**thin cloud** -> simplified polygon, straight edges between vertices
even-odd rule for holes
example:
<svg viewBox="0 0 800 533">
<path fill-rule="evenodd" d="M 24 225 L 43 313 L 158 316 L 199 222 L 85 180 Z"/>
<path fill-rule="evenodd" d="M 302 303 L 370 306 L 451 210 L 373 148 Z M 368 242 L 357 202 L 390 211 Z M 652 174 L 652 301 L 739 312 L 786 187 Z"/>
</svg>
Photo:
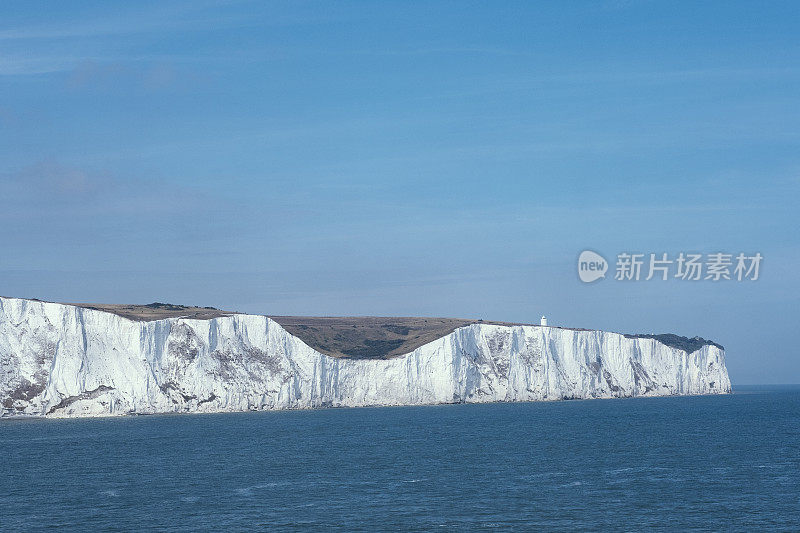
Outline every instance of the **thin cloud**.
<svg viewBox="0 0 800 533">
<path fill-rule="evenodd" d="M 142 34 L 167 31 L 198 31 L 253 26 L 274 26 L 316 24 L 343 19 L 312 4 L 294 14 L 285 14 L 275 6 L 257 16 L 250 12 L 246 13 L 233 12 L 223 8 L 239 2 L 213 1 L 203 2 L 197 1 L 182 3 L 161 3 L 155 8 L 124 11 L 116 8 L 109 16 L 97 18 L 88 22 L 66 19 L 61 24 L 56 24 L 0 29 L 0 41 L 51 40 L 78 39 Z"/>
<path fill-rule="evenodd" d="M 141 214 L 173 211 L 175 207 L 169 199 L 177 192 L 155 182 L 134 178 L 122 179 L 115 173 L 102 169 L 66 165 L 54 160 L 44 160 L 18 170 L 0 174 L 0 195 L 8 205 L 2 214 L 9 217 L 24 216 L 52 216 L 75 215 L 83 217 L 104 214 Z M 197 191 L 181 189 L 180 194 L 182 199 L 181 208 L 197 204 Z"/>
<path fill-rule="evenodd" d="M 220 16 L 220 12 L 205 16 L 191 16 L 207 7 L 220 4 L 217 2 L 192 3 L 177 5 L 162 5 L 156 9 L 130 11 L 120 14 L 118 9 L 114 15 L 95 19 L 89 22 L 77 23 L 71 20 L 66 20 L 61 24 L 43 25 L 4 29 L 0 30 L 0 40 L 50 40 L 99 37 L 138 34 L 167 30 L 199 30 L 211 27 L 220 27 L 225 24 L 240 23 L 244 21 L 242 17 Z"/>
<path fill-rule="evenodd" d="M 106 194 L 114 189 L 114 180 L 108 173 L 100 171 L 92 172 L 74 167 L 66 166 L 48 160 L 31 165 L 14 172 L 10 172 L 0 176 L 0 191 L 9 205 L 9 213 L 19 209 L 24 211 L 31 208 L 40 209 L 45 206 L 56 206 L 60 208 L 71 206 L 83 207 L 93 202 L 102 194 Z"/>
<path fill-rule="evenodd" d="M 8 58 L 0 58 L 0 76 L 21 76 L 47 74 L 69 71 L 74 68 L 79 59 L 72 57 L 33 57 L 29 57 Z"/>
</svg>

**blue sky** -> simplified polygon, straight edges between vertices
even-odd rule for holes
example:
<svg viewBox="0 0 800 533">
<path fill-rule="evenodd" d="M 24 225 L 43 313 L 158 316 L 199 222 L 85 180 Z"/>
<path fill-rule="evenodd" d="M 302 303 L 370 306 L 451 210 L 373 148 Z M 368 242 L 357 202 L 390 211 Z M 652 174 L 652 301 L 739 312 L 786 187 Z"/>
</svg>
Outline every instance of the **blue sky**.
<svg viewBox="0 0 800 533">
<path fill-rule="evenodd" d="M 800 170 L 800 8 L 797 2 L 618 2 L 129 2 L 4 2 L 0 19 L 0 294 L 64 301 L 134 302 L 169 301 L 268 314 L 454 316 L 532 322 L 545 312 L 554 324 L 629 332 L 668 332 L 712 338 L 726 346 L 733 383 L 800 382 L 800 354 L 797 348 Z M 766 257 L 757 282 L 578 282 L 576 256 L 589 247 L 613 261 L 618 252 L 760 252 Z"/>
</svg>

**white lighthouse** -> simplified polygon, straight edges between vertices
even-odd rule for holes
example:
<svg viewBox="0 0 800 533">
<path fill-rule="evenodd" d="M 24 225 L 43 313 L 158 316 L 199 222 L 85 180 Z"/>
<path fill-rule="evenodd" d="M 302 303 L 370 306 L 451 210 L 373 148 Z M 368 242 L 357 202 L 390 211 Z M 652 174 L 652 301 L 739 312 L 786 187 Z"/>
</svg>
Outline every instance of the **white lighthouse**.
<svg viewBox="0 0 800 533">
<path fill-rule="evenodd" d="M 543 315 L 541 318 L 540 325 L 543 326 L 547 326 L 547 320 L 546 316 Z"/>
</svg>

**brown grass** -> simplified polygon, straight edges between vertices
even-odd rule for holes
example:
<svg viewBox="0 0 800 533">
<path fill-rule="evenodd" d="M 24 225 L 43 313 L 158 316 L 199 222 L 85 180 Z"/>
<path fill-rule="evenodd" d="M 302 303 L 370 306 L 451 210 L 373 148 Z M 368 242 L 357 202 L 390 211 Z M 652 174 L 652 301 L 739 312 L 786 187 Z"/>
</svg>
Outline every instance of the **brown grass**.
<svg viewBox="0 0 800 533">
<path fill-rule="evenodd" d="M 235 313 L 218 310 L 214 308 L 177 305 L 158 303 L 143 305 L 119 304 L 105 304 L 73 303 L 65 305 L 73 305 L 79 307 L 112 313 L 131 320 L 142 321 L 149 321 L 180 317 L 195 319 L 208 319 L 231 315 Z"/>
<path fill-rule="evenodd" d="M 445 336 L 458 328 L 476 323 L 512 326 L 529 324 L 450 318 L 418 317 L 330 317 L 270 316 L 282 327 L 317 351 L 333 357 L 357 359 L 388 359 L 409 353 L 423 345 Z M 194 319 L 210 319 L 238 314 L 209 307 L 184 306 L 156 302 L 145 305 L 76 303 L 65 304 L 112 313 L 135 321 L 148 321 L 180 317 Z M 640 334 L 625 336 L 652 338 L 664 344 L 690 353 L 706 344 L 711 344 L 723 349 L 719 344 L 697 337 L 691 339 L 671 334 Z M 581 331 L 591 331 L 583 328 L 572 328 L 557 326 L 547 326 L 552 329 L 565 329 Z"/>
<path fill-rule="evenodd" d="M 458 328 L 483 321 L 471 319 L 420 317 L 323 317 L 271 316 L 274 320 L 290 333 L 300 339 L 314 349 L 331 357 L 361 359 L 385 359 L 407 354 L 419 347 L 449 334 Z M 145 305 L 75 303 L 70 305 L 112 313 L 135 321 L 148 321 L 179 317 L 195 319 L 208 319 L 236 314 L 212 308 L 156 303 Z M 487 322 L 493 324 L 510 324 L 498 322 Z"/>
<path fill-rule="evenodd" d="M 512 326 L 524 324 L 468 319 L 425 317 L 326 317 L 270 316 L 282 327 L 317 351 L 333 357 L 357 359 L 388 359 L 409 353 L 423 345 L 452 333 L 455 329 L 475 323 L 481 323 Z M 148 321 L 172 318 L 209 319 L 232 315 L 237 313 L 212 308 L 157 303 L 143 305 L 74 303 L 70 305 L 112 313 L 135 321 Z"/>
<path fill-rule="evenodd" d="M 364 359 L 384 359 L 406 354 L 423 345 L 447 335 L 456 329 L 477 322 L 473 320 L 442 318 L 402 317 L 318 317 L 276 316 L 270 317 L 291 333 L 316 350 L 334 357 Z"/>
</svg>

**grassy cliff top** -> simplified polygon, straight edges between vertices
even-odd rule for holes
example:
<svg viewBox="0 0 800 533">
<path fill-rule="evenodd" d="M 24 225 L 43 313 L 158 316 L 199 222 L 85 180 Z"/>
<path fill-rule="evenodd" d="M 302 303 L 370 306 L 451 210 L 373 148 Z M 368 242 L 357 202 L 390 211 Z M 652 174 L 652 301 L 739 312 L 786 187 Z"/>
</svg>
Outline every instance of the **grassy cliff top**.
<svg viewBox="0 0 800 533">
<path fill-rule="evenodd" d="M 65 305 L 73 305 L 78 307 L 112 313 L 135 321 L 148 321 L 179 317 L 197 319 L 209 319 L 236 314 L 231 312 L 222 311 L 212 307 L 202 307 L 178 305 L 155 302 L 150 304 L 141 305 L 129 304 L 104 304 L 82 303 L 70 303 Z"/>
<path fill-rule="evenodd" d="M 409 353 L 423 345 L 452 333 L 455 329 L 477 323 L 512 326 L 525 324 L 453 318 L 427 317 L 319 317 L 297 316 L 269 316 L 291 334 L 297 337 L 314 349 L 332 357 L 356 359 L 388 359 Z M 65 304 L 112 313 L 135 321 L 149 321 L 169 318 L 210 319 L 238 314 L 209 307 L 189 306 L 155 302 L 146 305 L 77 303 Z M 629 338 L 651 338 L 668 346 L 690 353 L 706 345 L 723 346 L 699 337 L 690 338 L 672 334 L 625 334 Z M 547 327 L 558 329 L 580 329 L 554 326 Z"/>
</svg>

